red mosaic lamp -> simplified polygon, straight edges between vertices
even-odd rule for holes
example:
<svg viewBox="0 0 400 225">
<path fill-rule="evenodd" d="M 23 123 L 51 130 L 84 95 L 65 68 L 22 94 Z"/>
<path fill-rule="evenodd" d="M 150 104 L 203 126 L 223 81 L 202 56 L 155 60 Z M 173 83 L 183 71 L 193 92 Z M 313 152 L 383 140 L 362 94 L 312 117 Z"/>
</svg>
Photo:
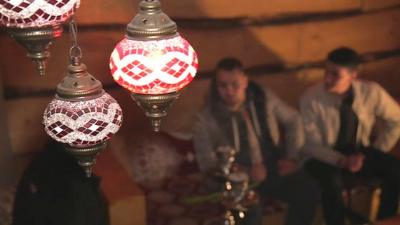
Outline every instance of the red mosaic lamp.
<svg viewBox="0 0 400 225">
<path fill-rule="evenodd" d="M 31 58 L 36 64 L 39 74 L 44 76 L 45 72 L 46 61 L 50 54 L 48 50 L 49 46 L 54 39 L 62 35 L 62 24 L 71 17 L 79 6 L 81 0 L 0 0 L 0 25 L 3 26 L 8 34 L 27 49 L 28 53 L 27 56 Z"/>
<path fill-rule="evenodd" d="M 64 143 L 65 149 L 76 157 L 79 163 L 85 170 L 88 176 L 90 176 L 95 158 L 106 146 L 107 141 L 117 132 L 122 124 L 122 111 L 117 101 L 104 91 L 101 83 L 88 73 L 85 65 L 81 63 L 80 48 L 75 46 L 70 50 L 77 50 L 78 54 L 71 54 L 71 61 L 68 67 L 67 74 L 57 86 L 55 98 L 49 104 L 45 110 L 43 118 L 44 129 L 49 136 L 58 142 Z"/>
<path fill-rule="evenodd" d="M 126 37 L 117 44 L 111 55 L 110 62 L 110 70 L 115 81 L 120 85 L 131 92 L 132 98 L 136 101 L 139 106 L 145 110 L 146 116 L 150 118 L 154 130 L 159 132 L 160 128 L 161 119 L 167 115 L 166 111 L 173 101 L 179 97 L 179 91 L 192 81 L 196 73 L 198 66 L 198 59 L 196 53 L 190 44 L 182 37 L 178 34 L 176 23 L 171 20 L 166 14 L 161 11 L 161 3 L 157 0 L 142 0 L 139 5 L 139 12 L 127 26 Z"/>
</svg>

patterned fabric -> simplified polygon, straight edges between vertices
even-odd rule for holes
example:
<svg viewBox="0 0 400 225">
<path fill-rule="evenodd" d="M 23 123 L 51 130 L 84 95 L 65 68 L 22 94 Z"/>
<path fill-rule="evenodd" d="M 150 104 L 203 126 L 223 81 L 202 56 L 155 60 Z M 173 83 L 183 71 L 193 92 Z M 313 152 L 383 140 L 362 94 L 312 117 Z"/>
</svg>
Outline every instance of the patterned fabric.
<svg viewBox="0 0 400 225">
<path fill-rule="evenodd" d="M 147 217 L 147 224 L 158 225 L 220 225 L 221 220 L 223 213 L 223 209 L 218 202 L 204 202 L 188 203 L 187 200 L 194 197 L 207 196 L 211 193 L 208 184 L 209 181 L 201 174 L 194 159 L 193 142 L 176 139 L 164 134 L 148 135 L 143 138 L 137 139 L 141 142 L 126 148 L 130 162 L 130 168 L 133 173 L 134 180 L 142 187 L 146 197 Z M 268 200 L 268 206 L 264 208 L 266 214 L 281 212 L 285 209 L 283 204 L 274 200 Z M 165 157 L 165 161 L 161 160 Z"/>
<path fill-rule="evenodd" d="M 138 41 L 130 40 L 126 38 L 119 42 L 112 53 L 110 61 L 110 67 L 114 80 L 123 87 L 134 93 L 145 94 L 164 94 L 178 91 L 192 81 L 196 73 L 198 65 L 198 61 L 196 53 L 187 41 L 180 36 L 164 40 L 152 41 Z"/>
<path fill-rule="evenodd" d="M 182 155 L 178 154 L 176 147 L 172 145 L 167 139 L 159 136 L 142 137 L 139 142 L 135 143 L 132 147 L 131 152 L 129 156 L 132 174 L 133 174 L 134 181 L 143 187 L 147 188 L 156 186 L 176 173 L 179 168 L 179 164 L 184 160 Z"/>
<path fill-rule="evenodd" d="M 9 27 L 18 27 L 22 28 L 27 27 L 38 27 L 56 24 L 61 23 L 68 19 L 75 11 L 79 6 L 80 0 L 10 0 L 0 0 L 0 24 Z"/>
<path fill-rule="evenodd" d="M 166 180 L 163 186 L 155 190 L 147 190 L 146 195 L 148 216 L 147 221 L 148 224 L 159 225 L 170 225 L 181 224 L 181 220 L 188 223 L 184 225 L 196 225 L 205 224 L 213 221 L 217 221 L 222 218 L 223 209 L 220 204 L 214 203 L 206 203 L 188 204 L 184 203 L 184 199 L 188 197 L 203 195 L 207 194 L 204 187 L 204 178 L 198 173 L 194 173 L 192 174 L 186 174 L 176 175 Z"/>
<path fill-rule="evenodd" d="M 105 93 L 100 97 L 92 100 L 76 102 L 65 101 L 57 99 L 53 99 L 44 112 L 43 121 L 46 133 L 58 142 L 67 143 L 72 146 L 79 147 L 86 147 L 95 145 L 111 138 L 111 136 L 117 132 L 122 124 L 122 111 L 119 105 L 111 96 Z"/>
</svg>

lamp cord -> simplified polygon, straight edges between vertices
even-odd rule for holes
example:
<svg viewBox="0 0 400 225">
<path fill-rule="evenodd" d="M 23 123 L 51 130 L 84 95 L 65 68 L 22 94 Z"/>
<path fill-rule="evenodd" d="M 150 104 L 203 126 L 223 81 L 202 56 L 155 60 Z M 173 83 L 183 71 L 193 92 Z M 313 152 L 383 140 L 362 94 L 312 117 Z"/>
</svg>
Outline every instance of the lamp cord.
<svg viewBox="0 0 400 225">
<path fill-rule="evenodd" d="M 76 23 L 74 19 L 72 19 L 69 24 L 69 30 L 71 35 L 72 45 L 70 49 L 69 54 L 71 59 L 78 58 L 82 58 L 82 51 L 79 45 L 78 46 L 77 35 L 77 27 Z"/>
</svg>

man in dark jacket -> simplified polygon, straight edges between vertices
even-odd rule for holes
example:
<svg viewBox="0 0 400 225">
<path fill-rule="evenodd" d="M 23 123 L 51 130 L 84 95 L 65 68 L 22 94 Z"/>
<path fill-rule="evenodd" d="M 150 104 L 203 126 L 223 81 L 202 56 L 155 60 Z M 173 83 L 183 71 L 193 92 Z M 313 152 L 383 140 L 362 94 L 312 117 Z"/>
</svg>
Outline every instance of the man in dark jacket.
<svg viewBox="0 0 400 225">
<path fill-rule="evenodd" d="M 87 178 L 83 170 L 72 156 L 65 152 L 59 144 L 52 141 L 47 148 L 36 157 L 30 164 L 24 173 L 18 185 L 14 204 L 13 215 L 13 225 L 109 225 L 107 207 L 99 188 L 99 178 L 94 176 Z"/>
<path fill-rule="evenodd" d="M 194 142 L 197 162 L 201 170 L 206 173 L 218 166 L 216 151 L 220 146 L 230 146 L 236 150 L 236 162 L 242 167 L 247 169 L 252 181 L 260 183 L 259 192 L 264 196 L 273 196 L 286 201 L 289 205 L 286 225 L 307 225 L 313 222 L 318 193 L 316 183 L 299 167 L 299 152 L 303 146 L 304 138 L 301 116 L 269 90 L 263 88 L 252 82 L 249 82 L 240 61 L 234 58 L 226 58 L 217 63 L 216 75 L 212 82 L 209 101 L 202 111 L 197 115 L 194 128 Z M 247 224 L 261 224 L 260 208 L 249 211 Z M 277 148 L 280 141 L 280 126 L 284 129 L 285 148 Z"/>
</svg>

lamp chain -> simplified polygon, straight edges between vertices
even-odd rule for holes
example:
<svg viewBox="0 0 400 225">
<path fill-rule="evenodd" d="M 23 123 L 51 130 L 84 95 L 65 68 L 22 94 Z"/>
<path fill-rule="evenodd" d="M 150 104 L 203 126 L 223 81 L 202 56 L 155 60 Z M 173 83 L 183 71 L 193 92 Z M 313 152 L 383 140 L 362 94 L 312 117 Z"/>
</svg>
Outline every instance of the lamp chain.
<svg viewBox="0 0 400 225">
<path fill-rule="evenodd" d="M 77 36 L 77 27 L 76 23 L 74 19 L 71 19 L 70 23 L 69 24 L 70 35 L 71 34 L 72 45 L 69 52 L 70 56 L 71 59 L 82 58 L 82 52 L 80 46 L 78 45 Z"/>
</svg>

